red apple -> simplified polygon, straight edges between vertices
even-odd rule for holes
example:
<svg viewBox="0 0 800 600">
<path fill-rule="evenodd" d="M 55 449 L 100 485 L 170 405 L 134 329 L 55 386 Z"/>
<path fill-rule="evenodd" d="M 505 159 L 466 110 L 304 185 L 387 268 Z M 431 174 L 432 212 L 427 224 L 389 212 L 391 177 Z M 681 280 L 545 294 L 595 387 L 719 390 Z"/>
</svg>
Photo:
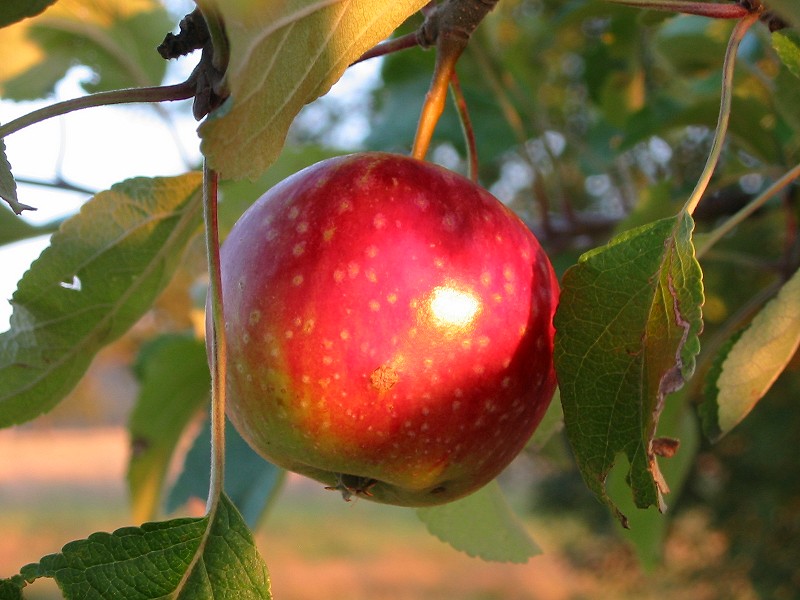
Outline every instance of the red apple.
<svg viewBox="0 0 800 600">
<path fill-rule="evenodd" d="M 553 325 L 558 286 L 549 260 L 527 226 L 493 196 L 465 178 L 432 164 L 385 153 L 364 153 L 323 161 L 298 173 L 269 190 L 239 219 L 222 247 L 222 281 L 228 349 L 228 415 L 243 437 L 267 460 L 341 490 L 346 499 L 355 494 L 390 504 L 420 506 L 444 503 L 473 492 L 494 478 L 523 448 L 549 404 L 556 384 L 552 362 Z"/>
</svg>

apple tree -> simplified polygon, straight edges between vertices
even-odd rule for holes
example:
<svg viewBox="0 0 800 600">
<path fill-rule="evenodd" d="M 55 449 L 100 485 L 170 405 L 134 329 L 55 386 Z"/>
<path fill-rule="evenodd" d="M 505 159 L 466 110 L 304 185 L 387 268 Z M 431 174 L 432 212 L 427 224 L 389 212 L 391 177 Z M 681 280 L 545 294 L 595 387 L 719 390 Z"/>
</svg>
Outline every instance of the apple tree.
<svg viewBox="0 0 800 600">
<path fill-rule="evenodd" d="M 702 503 L 711 508 L 736 547 L 745 534 L 730 515 L 775 510 L 776 526 L 747 549 L 755 566 L 770 565 L 757 584 L 769 593 L 790 590 L 798 558 L 769 532 L 799 533 L 788 507 L 800 499 L 796 481 L 785 483 L 778 493 L 741 484 L 749 469 L 778 481 L 798 466 L 792 449 L 800 424 L 787 399 L 799 392 L 797 350 L 800 343 L 800 218 L 796 180 L 800 173 L 800 10 L 793 0 L 476 0 L 320 1 L 198 0 L 181 19 L 156 0 L 7 0 L 0 9 L 0 96 L 15 101 L 51 98 L 55 87 L 76 64 L 92 70 L 81 96 L 45 105 L 0 125 L 0 244 L 52 232 L 49 246 L 17 284 L 9 330 L 0 335 L 0 427 L 17 427 L 51 411 L 77 385 L 100 350 L 132 330 L 181 272 L 184 294 L 207 312 L 194 329 L 152 330 L 138 350 L 139 395 L 129 420 L 131 455 L 128 477 L 135 526 L 86 536 L 0 580 L 0 598 L 22 598 L 28 583 L 53 577 L 66 598 L 270 598 L 268 570 L 253 541 L 252 529 L 280 487 L 285 468 L 311 476 L 345 497 L 413 506 L 430 531 L 453 547 L 486 560 L 523 562 L 539 551 L 493 479 L 520 452 L 537 453 L 553 439 L 566 440 L 570 465 L 647 562 L 656 561 L 676 503 Z M 61 224 L 33 226 L 24 217 L 37 206 L 34 192 L 19 193 L 4 140 L 27 127 L 80 109 L 130 103 L 183 103 L 195 118 L 202 163 L 178 176 L 130 178 L 96 194 Z M 380 80 L 359 109 L 367 133 L 357 147 L 338 147 L 336 132 L 354 115 L 324 96 L 352 65 L 380 60 Z M 168 484 L 167 467 L 198 413 L 211 414 L 175 481 Z M 197 495 L 208 499 L 205 516 L 164 519 Z M 195 66 L 182 82 L 165 84 L 168 61 L 191 59 Z"/>
</svg>

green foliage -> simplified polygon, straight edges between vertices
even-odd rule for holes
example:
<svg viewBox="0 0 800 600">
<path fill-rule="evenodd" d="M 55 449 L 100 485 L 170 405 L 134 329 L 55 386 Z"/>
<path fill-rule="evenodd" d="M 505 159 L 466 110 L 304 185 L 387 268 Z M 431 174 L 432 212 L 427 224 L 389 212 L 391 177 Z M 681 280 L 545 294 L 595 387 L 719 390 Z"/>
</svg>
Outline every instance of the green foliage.
<svg viewBox="0 0 800 600">
<path fill-rule="evenodd" d="M 65 222 L 53 237 L 50 245 L 22 279 L 12 298 L 13 311 L 10 330 L 0 335 L 0 425 L 5 427 L 32 419 L 54 407 L 75 385 L 100 349 L 121 335 L 140 318 L 167 284 L 188 241 L 197 234 L 200 219 L 199 174 L 193 173 L 174 178 L 134 179 L 118 184 L 87 202 L 79 214 Z"/>
<path fill-rule="evenodd" d="M 34 16 L 40 13 L 49 6 L 55 3 L 56 0 L 6 0 L 0 8 L 0 27 L 4 27 L 28 17 Z"/>
<path fill-rule="evenodd" d="M 729 553 L 753 566 L 750 577 L 765 596 L 790 597 L 796 578 L 798 482 L 786 475 L 797 471 L 798 413 L 791 401 L 798 396 L 798 190 L 789 187 L 702 255 L 702 274 L 693 249 L 700 236 L 714 232 L 800 159 L 800 41 L 794 28 L 770 33 L 755 25 L 738 53 L 730 127 L 721 161 L 693 220 L 680 209 L 706 158 L 719 109 L 722 58 L 732 22 L 624 8 L 601 1 L 502 0 L 479 28 L 457 68 L 477 137 L 481 179 L 532 226 L 564 276 L 556 351 L 562 395 L 527 448 L 549 467 L 569 465 L 559 432 L 562 418 L 576 466 L 593 492 L 627 520 L 625 535 L 647 567 L 659 563 L 675 517 L 698 503 L 730 539 Z M 0 336 L 0 427 L 27 421 L 52 408 L 80 379 L 94 355 L 146 313 L 169 281 L 200 224 L 199 176 L 127 181 L 94 198 L 53 236 L 51 246 L 26 274 L 14 296 L 11 330 Z M 397 2 L 295 0 L 284 2 L 206 0 L 224 18 L 230 43 L 229 100 L 200 127 L 203 151 L 223 176 L 220 221 L 223 234 L 250 203 L 276 182 L 333 152 L 325 148 L 326 127 L 304 137 L 304 147 L 283 146 L 294 118 L 305 104 L 324 94 L 353 60 L 426 3 L 422 0 Z M 279 486 L 281 473 L 258 458 L 228 426 L 226 493 L 218 510 L 204 519 L 179 519 L 90 536 L 0 582 L 0 598 L 18 600 L 27 578 L 55 577 L 68 597 L 90 597 L 98 578 L 107 578 L 120 599 L 141 591 L 142 597 L 268 597 L 266 572 L 244 523 L 254 528 Z M 174 25 L 156 0 L 10 1 L 0 9 L 0 36 L 0 91 L 7 100 L 47 97 L 72 65 L 87 65 L 95 74 L 86 91 L 159 84 L 166 67 L 153 48 Z M 208 492 L 211 433 L 203 424 L 174 487 L 165 495 L 165 475 L 179 440 L 206 402 L 209 384 L 204 345 L 192 337 L 169 335 L 144 344 L 136 367 L 142 389 L 130 422 L 134 450 L 129 473 L 136 521 L 156 518 L 164 503 L 168 512 Z M 487 560 L 523 562 L 539 551 L 494 484 L 459 502 L 418 512 L 432 533 L 458 549 Z M 365 116 L 367 149 L 407 151 L 431 75 L 435 54 L 413 49 L 386 58 Z M 0 245 L 53 231 L 60 224 L 30 225 L 0 206 Z M 433 145 L 465 153 L 460 123 L 449 106 L 437 130 Z M 21 210 L 4 145 L 0 165 L 0 195 L 16 213 Z M 768 6 L 797 27 L 800 22 L 796 0 L 770 0 Z M 708 438 L 719 443 L 699 449 L 696 404 Z M 675 456 L 659 456 L 656 447 L 681 440 Z M 668 486 L 670 512 L 657 512 Z M 396 32 L 411 33 L 421 19 L 414 19 Z M 572 487 L 560 502 L 573 507 Z"/>
<path fill-rule="evenodd" d="M 468 555 L 490 561 L 523 563 L 542 551 L 528 534 L 523 523 L 516 516 L 508 504 L 497 482 L 492 482 L 476 492 L 464 498 L 442 505 L 416 509 L 419 517 L 433 535 Z"/>
<path fill-rule="evenodd" d="M 234 507 L 223 495 L 213 516 L 196 519 L 185 518 L 124 528 L 111 533 L 94 533 L 86 539 L 68 543 L 60 553 L 43 557 L 40 562 L 25 566 L 20 572 L 27 583 L 43 577 L 54 578 L 67 600 L 106 600 L 110 598 L 170 598 L 190 600 L 219 599 L 271 599 L 267 570 L 254 545 L 252 535 Z"/>
<path fill-rule="evenodd" d="M 181 436 L 194 416 L 208 404 L 210 380 L 204 343 L 191 337 L 171 335 L 157 338 L 142 347 L 134 369 L 140 382 L 139 394 L 128 425 L 131 438 L 132 453 L 127 475 L 132 502 L 132 513 L 137 522 L 156 518 L 159 513 L 163 485 L 170 461 Z"/>
<path fill-rule="evenodd" d="M 692 218 L 682 212 L 678 217 L 665 219 L 622 234 L 603 247 L 586 254 L 564 275 L 560 303 L 555 319 L 557 333 L 555 355 L 567 431 L 580 468 L 590 488 L 625 521 L 625 516 L 615 508 L 605 489 L 605 480 L 619 453 L 625 453 L 630 463 L 628 477 L 637 507 L 661 506 L 665 487 L 653 446 L 653 440 L 666 395 L 679 389 L 694 370 L 695 356 L 699 350 L 698 335 L 702 327 L 700 308 L 703 299 L 699 264 L 695 261 L 691 238 L 693 226 Z"/>
<path fill-rule="evenodd" d="M 231 98 L 200 127 L 203 152 L 212 167 L 227 179 L 255 178 L 264 172 L 279 154 L 291 123 L 304 105 L 327 92 L 354 60 L 388 35 L 411 14 L 426 4 L 425 0 L 405 0 L 388 3 L 374 0 L 359 0 L 347 3 L 333 3 L 316 0 L 297 0 L 289 3 L 220 2 L 218 8 L 224 21 L 231 51 L 227 74 Z"/>
</svg>

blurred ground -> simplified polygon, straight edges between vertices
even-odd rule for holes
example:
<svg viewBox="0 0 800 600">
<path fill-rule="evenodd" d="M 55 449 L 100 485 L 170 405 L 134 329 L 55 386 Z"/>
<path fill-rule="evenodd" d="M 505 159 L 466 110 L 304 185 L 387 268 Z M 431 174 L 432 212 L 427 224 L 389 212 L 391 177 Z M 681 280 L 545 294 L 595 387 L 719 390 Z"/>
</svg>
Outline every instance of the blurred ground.
<svg viewBox="0 0 800 600">
<path fill-rule="evenodd" d="M 664 567 L 650 574 L 642 573 L 629 549 L 612 537 L 587 530 L 580 522 L 530 522 L 531 532 L 546 552 L 525 565 L 489 564 L 461 554 L 429 535 L 412 511 L 376 505 L 363 500 L 345 504 L 315 483 L 293 477 L 256 538 L 272 575 L 274 596 L 279 600 L 307 600 L 323 598 L 354 600 L 533 600 L 629 599 L 748 600 L 755 597 L 746 580 L 736 576 L 736 565 L 724 564 L 725 540 L 707 531 L 701 514 L 683 520 L 667 551 Z M 57 430 L 19 429 L 0 431 L 0 577 L 10 576 L 25 564 L 60 549 L 65 542 L 99 531 L 130 525 L 124 479 L 127 456 L 127 436 L 122 428 Z M 28 600 L 59 599 L 55 586 L 47 581 L 31 585 Z"/>
</svg>

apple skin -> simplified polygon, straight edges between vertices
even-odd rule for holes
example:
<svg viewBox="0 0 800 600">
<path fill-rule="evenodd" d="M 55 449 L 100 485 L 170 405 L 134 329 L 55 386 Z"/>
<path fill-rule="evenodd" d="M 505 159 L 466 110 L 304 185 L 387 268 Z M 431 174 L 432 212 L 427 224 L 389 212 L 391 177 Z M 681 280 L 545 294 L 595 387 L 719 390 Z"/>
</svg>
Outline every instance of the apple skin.
<svg viewBox="0 0 800 600">
<path fill-rule="evenodd" d="M 459 175 L 432 164 L 393 154 L 363 153 L 323 161 L 289 177 L 262 196 L 237 222 L 221 248 L 225 327 L 228 341 L 228 416 L 244 438 L 263 457 L 281 467 L 317 479 L 349 498 L 354 495 L 396 505 L 421 506 L 445 503 L 471 493 L 497 476 L 523 448 L 550 403 L 556 384 L 552 361 L 553 319 L 559 288 L 549 259 L 525 224 L 491 194 Z"/>
</svg>

